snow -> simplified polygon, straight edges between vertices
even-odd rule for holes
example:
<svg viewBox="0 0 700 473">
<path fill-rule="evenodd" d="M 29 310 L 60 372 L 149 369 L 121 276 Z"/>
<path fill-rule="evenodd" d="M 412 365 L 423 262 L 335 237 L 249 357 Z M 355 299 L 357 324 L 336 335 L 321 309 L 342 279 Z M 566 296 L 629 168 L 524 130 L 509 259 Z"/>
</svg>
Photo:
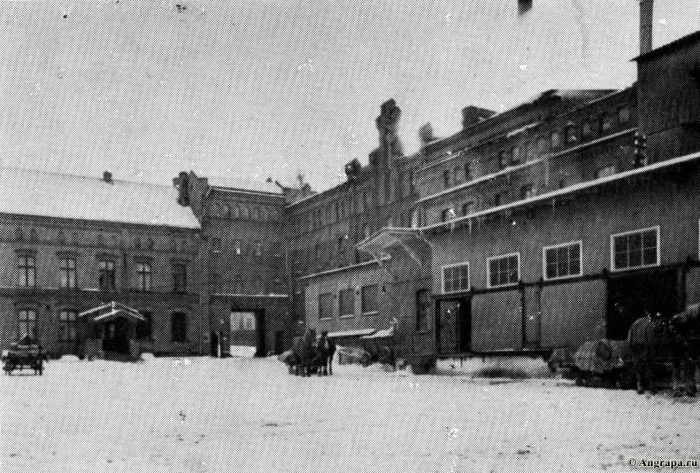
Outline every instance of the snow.
<svg viewBox="0 0 700 473">
<path fill-rule="evenodd" d="M 640 396 L 633 392 L 574 387 L 571 382 L 554 379 L 473 378 L 465 374 L 415 376 L 406 371 L 386 372 L 377 367 L 335 366 L 333 377 L 298 378 L 287 374 L 286 367 L 274 359 L 151 358 L 141 363 L 50 361 L 43 377 L 13 375 L 0 378 L 2 415 L 1 470 L 5 472 L 289 472 L 316 471 L 369 472 L 543 471 L 629 471 L 629 458 L 698 458 L 696 427 L 700 424 L 700 411 L 696 402 L 673 400 L 666 396 Z"/>
</svg>

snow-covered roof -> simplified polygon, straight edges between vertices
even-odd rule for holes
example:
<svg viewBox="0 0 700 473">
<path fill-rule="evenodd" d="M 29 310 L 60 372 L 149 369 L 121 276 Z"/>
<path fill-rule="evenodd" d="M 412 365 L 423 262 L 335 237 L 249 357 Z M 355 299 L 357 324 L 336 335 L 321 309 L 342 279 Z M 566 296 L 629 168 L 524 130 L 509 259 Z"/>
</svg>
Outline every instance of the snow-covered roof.
<svg viewBox="0 0 700 473">
<path fill-rule="evenodd" d="M 239 190 L 251 192 L 258 192 L 276 194 L 282 194 L 282 189 L 273 182 L 267 182 L 251 180 L 241 178 L 226 176 L 206 176 L 210 186 L 218 188 Z"/>
<path fill-rule="evenodd" d="M 0 167 L 0 213 L 98 221 L 103 221 L 196 229 L 201 227 L 191 208 L 178 205 L 178 191 L 172 186 L 125 181 L 114 179 L 109 183 L 100 178 L 7 167 Z"/>
<path fill-rule="evenodd" d="M 376 329 L 371 328 L 367 329 L 361 329 L 341 331 L 331 332 L 326 335 L 330 338 L 357 337 L 365 336 L 370 335 L 376 332 Z"/>
</svg>

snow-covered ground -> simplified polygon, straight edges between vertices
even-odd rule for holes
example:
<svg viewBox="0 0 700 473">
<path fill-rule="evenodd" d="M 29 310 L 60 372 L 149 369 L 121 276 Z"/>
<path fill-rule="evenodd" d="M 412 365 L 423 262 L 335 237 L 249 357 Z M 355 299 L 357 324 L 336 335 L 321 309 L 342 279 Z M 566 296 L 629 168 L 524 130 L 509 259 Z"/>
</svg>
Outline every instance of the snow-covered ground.
<svg viewBox="0 0 700 473">
<path fill-rule="evenodd" d="M 675 401 L 666 396 L 638 396 L 635 392 L 573 387 L 570 382 L 552 378 L 520 380 L 473 378 L 464 375 L 416 376 L 403 371 L 388 374 L 377 367 L 339 366 L 333 377 L 300 378 L 287 375 L 285 366 L 273 359 L 159 358 L 136 364 L 102 361 L 84 362 L 67 359 L 49 362 L 44 376 L 1 376 L 1 472 L 347 472 L 630 471 L 628 459 L 699 458 L 700 404 L 689 400 Z"/>
</svg>

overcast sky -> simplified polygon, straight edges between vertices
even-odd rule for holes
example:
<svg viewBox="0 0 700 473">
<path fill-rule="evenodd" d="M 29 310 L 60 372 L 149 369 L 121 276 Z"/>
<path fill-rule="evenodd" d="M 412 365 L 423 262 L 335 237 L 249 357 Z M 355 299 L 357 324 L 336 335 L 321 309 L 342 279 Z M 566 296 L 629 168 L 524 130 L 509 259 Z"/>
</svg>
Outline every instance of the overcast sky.
<svg viewBox="0 0 700 473">
<path fill-rule="evenodd" d="M 439 136 L 459 131 L 462 107 L 472 104 L 501 111 L 549 88 L 623 88 L 633 83 L 636 75 L 632 59 L 638 52 L 638 0 L 534 0 L 532 11 L 518 16 L 516 0 L 216 0 L 92 0 L 62 1 L 0 0 L 0 164 L 100 176 L 108 168 L 119 178 L 167 183 L 181 170 L 254 179 L 273 178 L 290 183 L 298 171 L 318 190 L 337 183 L 345 163 L 357 157 L 363 164 L 378 141 L 374 120 L 383 101 L 393 97 L 401 108 L 400 136 L 406 152 L 417 150 L 417 129 L 429 120 Z M 654 46 L 659 46 L 700 28 L 700 0 L 655 0 Z"/>
</svg>

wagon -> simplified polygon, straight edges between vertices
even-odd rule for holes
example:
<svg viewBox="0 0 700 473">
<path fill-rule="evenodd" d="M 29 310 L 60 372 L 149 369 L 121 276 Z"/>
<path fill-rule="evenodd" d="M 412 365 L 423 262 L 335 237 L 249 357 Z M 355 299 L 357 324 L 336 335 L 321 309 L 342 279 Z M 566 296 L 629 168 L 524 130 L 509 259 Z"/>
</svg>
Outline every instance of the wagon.
<svg viewBox="0 0 700 473">
<path fill-rule="evenodd" d="M 3 369 L 7 375 L 11 375 L 14 370 L 19 369 L 21 372 L 24 368 L 33 369 L 35 374 L 43 375 L 43 362 L 46 357 L 46 354 L 39 343 L 26 335 L 18 341 L 11 344 L 11 348 L 2 354 Z"/>
</svg>

